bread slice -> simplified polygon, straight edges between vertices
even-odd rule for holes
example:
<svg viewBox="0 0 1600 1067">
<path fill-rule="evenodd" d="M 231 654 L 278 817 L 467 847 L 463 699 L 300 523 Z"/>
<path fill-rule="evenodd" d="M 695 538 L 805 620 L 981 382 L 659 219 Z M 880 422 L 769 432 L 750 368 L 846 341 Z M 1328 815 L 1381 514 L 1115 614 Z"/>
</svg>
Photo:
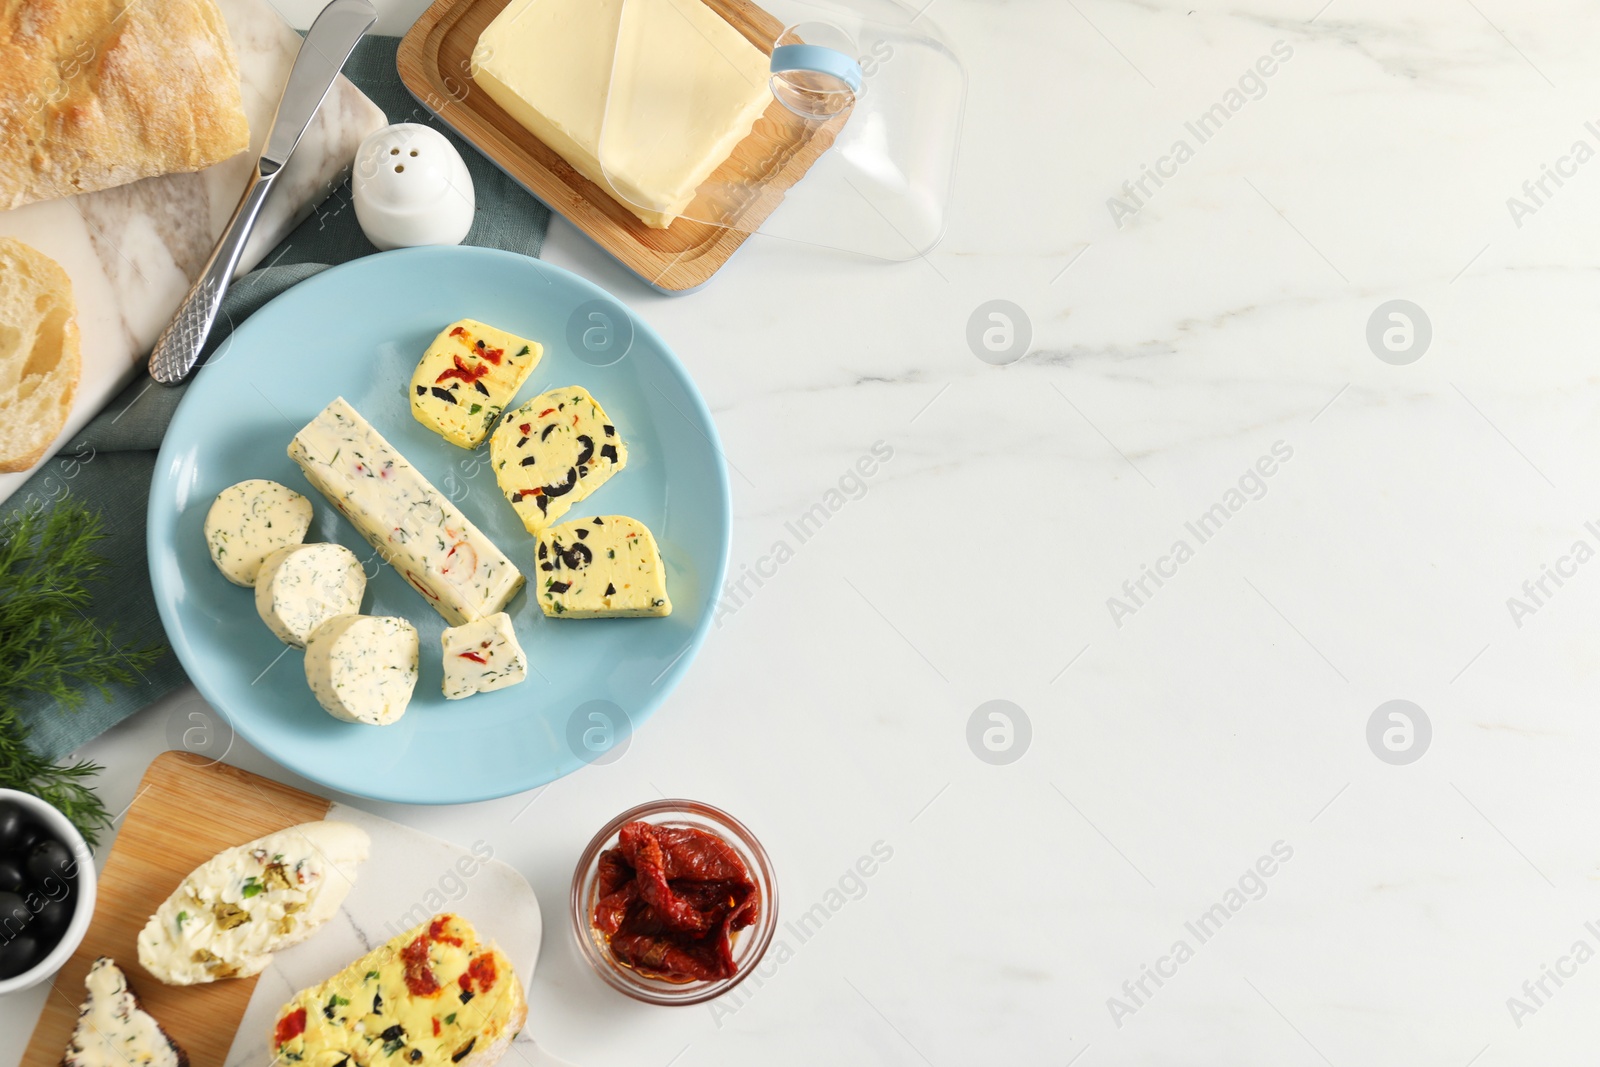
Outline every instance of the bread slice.
<svg viewBox="0 0 1600 1067">
<path fill-rule="evenodd" d="M 363 829 L 348 823 L 328 820 L 299 824 L 221 852 L 189 874 L 146 923 L 137 940 L 139 961 L 148 972 L 168 985 L 191 985 L 259 974 L 270 963 L 272 954 L 302 941 L 337 913 L 356 881 L 358 868 L 369 856 L 370 838 Z"/>
<path fill-rule="evenodd" d="M 110 957 L 100 957 L 93 964 L 86 978 L 87 998 L 80 1007 L 78 1020 L 68 1047 L 61 1060 L 61 1067 L 101 1067 L 124 1063 L 141 1067 L 190 1067 L 187 1054 L 142 1007 L 122 972 Z"/>
<path fill-rule="evenodd" d="M 154 175 L 198 170 L 242 152 L 249 144 L 248 121 L 242 109 L 239 66 L 223 17 L 212 0 L 0 0 L 0 209 L 116 186 Z"/>
<path fill-rule="evenodd" d="M 68 417 L 80 375 L 80 342 L 70 279 L 58 263 L 16 239 L 0 238 L 0 472 L 24 471 L 36 463 L 59 434 Z"/>
<path fill-rule="evenodd" d="M 345 1062 L 403 1067 L 489 1067 L 500 1059 L 527 1020 L 525 995 L 512 965 L 494 945 L 481 942 L 471 924 L 459 916 L 445 912 L 377 948 L 322 984 L 302 991 L 277 1013 L 268 1046 L 275 1062 L 327 1065 Z"/>
</svg>

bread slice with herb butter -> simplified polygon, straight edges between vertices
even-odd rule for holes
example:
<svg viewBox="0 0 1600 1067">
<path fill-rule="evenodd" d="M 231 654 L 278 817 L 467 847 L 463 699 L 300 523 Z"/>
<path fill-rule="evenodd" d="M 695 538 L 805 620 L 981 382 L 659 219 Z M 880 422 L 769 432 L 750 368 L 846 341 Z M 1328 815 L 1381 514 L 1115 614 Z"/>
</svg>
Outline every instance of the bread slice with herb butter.
<svg viewBox="0 0 1600 1067">
<path fill-rule="evenodd" d="M 94 961 L 85 980 L 87 997 L 79 1009 L 79 1017 L 69 1044 L 62 1057 L 61 1067 L 189 1067 L 189 1057 L 143 1007 L 121 970 L 111 958 L 102 956 Z"/>
<path fill-rule="evenodd" d="M 269 1041 L 274 1063 L 301 1063 L 313 1067 L 331 1067 L 342 1063 L 368 1067 L 487 1067 L 499 1060 L 526 1021 L 527 1007 L 522 987 L 510 962 L 494 945 L 482 942 L 471 924 L 457 915 L 444 913 L 386 943 L 321 984 L 301 991 L 277 1013 Z"/>
<path fill-rule="evenodd" d="M 268 965 L 272 953 L 300 942 L 336 913 L 354 884 L 359 866 L 368 856 L 371 842 L 365 830 L 336 820 L 300 824 L 222 852 L 192 872 L 150 918 L 137 939 L 139 962 L 149 973 L 168 985 L 190 985 L 258 974 Z"/>
</svg>

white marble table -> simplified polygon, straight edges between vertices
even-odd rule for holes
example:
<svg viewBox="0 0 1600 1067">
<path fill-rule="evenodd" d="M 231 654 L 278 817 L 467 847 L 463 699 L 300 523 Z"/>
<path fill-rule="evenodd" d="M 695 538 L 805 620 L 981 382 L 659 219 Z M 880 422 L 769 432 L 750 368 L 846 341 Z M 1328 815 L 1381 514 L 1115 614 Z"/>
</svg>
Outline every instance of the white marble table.
<svg viewBox="0 0 1600 1067">
<path fill-rule="evenodd" d="M 525 797 L 448 810 L 379 810 L 464 844 L 482 836 L 533 882 L 548 920 L 560 915 L 573 858 L 601 820 L 660 791 L 726 805 L 761 833 L 781 872 L 787 953 L 738 999 L 717 1009 L 648 1009 L 622 1001 L 586 972 L 564 931 L 551 928 L 529 998 L 539 1043 L 579 1065 L 1024 1064 L 1502 1065 L 1587 1063 L 1600 1028 L 1600 870 L 1597 684 L 1600 680 L 1600 371 L 1596 370 L 1600 141 L 1600 15 L 1578 2 L 1308 0 L 1227 4 L 936 0 L 928 12 L 959 43 L 972 80 L 950 236 L 928 260 L 887 268 L 753 242 L 707 290 L 678 300 L 653 294 L 558 221 L 547 258 L 599 282 L 651 320 L 686 359 L 715 411 L 735 473 L 735 567 L 761 568 L 684 683 L 622 758 Z M 88 746 L 117 805 L 161 748 L 180 698 Z M 988 300 L 1012 301 L 1032 323 L 1027 356 L 997 367 L 968 348 L 969 317 Z M 879 440 L 894 456 L 774 571 L 774 544 Z M 968 747 L 968 722 L 993 699 L 1023 708 L 1032 728 L 1021 760 L 993 766 Z M 1203 143 L 1188 129 L 1282 41 L 1290 51 Z M 42 992 L 0 1003 L 0 1063 L 12 1063 Z M 1422 354 L 1416 313 L 1408 352 L 1403 321 L 1368 322 L 1391 299 L 1421 307 L 1432 335 Z M 279 778 L 287 774 L 239 744 L 228 759 Z M 1410 720 L 1369 721 L 1391 699 L 1413 702 Z M 851 872 L 875 848 L 893 854 L 866 879 Z M 1145 165 L 1171 175 L 1128 198 Z"/>
</svg>

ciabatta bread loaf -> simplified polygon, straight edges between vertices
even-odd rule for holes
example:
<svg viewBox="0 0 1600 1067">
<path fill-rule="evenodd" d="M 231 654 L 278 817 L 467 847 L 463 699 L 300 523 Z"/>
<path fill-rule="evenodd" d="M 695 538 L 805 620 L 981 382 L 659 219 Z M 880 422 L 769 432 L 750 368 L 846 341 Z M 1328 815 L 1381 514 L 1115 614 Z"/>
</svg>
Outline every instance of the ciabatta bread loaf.
<svg viewBox="0 0 1600 1067">
<path fill-rule="evenodd" d="M 0 0 L 0 209 L 120 185 L 154 175 L 198 170 L 237 154 L 249 145 L 249 127 L 242 109 L 239 68 L 226 25 L 213 0 Z"/>
<path fill-rule="evenodd" d="M 61 430 L 69 414 L 80 373 L 80 345 L 70 278 L 54 260 L 18 240 L 0 237 L 0 472 L 24 471 L 36 463 Z"/>
</svg>

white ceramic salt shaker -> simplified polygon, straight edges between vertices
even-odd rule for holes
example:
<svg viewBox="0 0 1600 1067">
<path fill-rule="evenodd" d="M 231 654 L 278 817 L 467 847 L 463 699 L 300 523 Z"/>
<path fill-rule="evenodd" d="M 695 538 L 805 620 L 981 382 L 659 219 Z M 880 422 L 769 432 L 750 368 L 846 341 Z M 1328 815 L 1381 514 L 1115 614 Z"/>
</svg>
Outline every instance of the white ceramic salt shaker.
<svg viewBox="0 0 1600 1067">
<path fill-rule="evenodd" d="M 461 156 L 441 133 L 422 124 L 400 123 L 370 133 L 358 147 L 353 173 L 353 196 L 357 217 L 365 236 L 380 250 L 421 245 L 458 245 L 470 230 L 475 210 L 475 195 L 471 176 Z"/>
</svg>

